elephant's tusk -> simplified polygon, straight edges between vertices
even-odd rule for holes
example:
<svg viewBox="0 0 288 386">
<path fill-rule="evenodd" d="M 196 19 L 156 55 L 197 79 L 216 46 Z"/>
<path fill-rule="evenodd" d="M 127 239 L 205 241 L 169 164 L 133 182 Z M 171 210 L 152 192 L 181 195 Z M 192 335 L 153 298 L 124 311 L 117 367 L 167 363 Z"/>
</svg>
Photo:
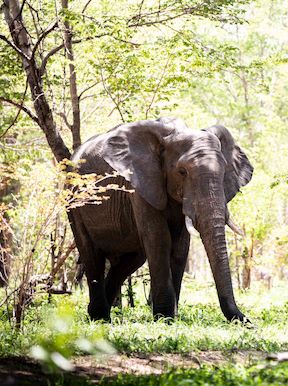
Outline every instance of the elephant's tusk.
<svg viewBox="0 0 288 386">
<path fill-rule="evenodd" d="M 187 216 L 185 216 L 185 223 L 187 231 L 192 235 L 194 235 L 195 234 L 195 230 L 191 219 Z"/>
<path fill-rule="evenodd" d="M 229 217 L 226 224 L 229 226 L 232 231 L 241 236 L 244 236 L 244 234 L 243 230 L 232 221 L 230 217 Z"/>
</svg>

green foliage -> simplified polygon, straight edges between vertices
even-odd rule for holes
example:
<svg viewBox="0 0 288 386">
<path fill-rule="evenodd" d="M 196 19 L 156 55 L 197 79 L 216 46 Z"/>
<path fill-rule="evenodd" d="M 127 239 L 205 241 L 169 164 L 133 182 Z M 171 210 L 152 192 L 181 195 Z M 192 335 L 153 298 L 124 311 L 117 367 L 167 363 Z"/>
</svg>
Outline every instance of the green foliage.
<svg viewBox="0 0 288 386">
<path fill-rule="evenodd" d="M 186 62 L 192 58 L 192 66 L 207 74 L 211 72 L 211 62 L 216 66 L 219 60 L 222 64 L 227 60 L 215 53 L 221 48 L 224 57 L 232 50 L 229 46 L 219 43 L 218 47 L 209 49 L 201 42 L 202 38 L 190 28 L 195 26 L 196 17 L 213 22 L 239 23 L 244 13 L 243 1 L 236 0 L 200 2 L 187 0 L 189 1 L 173 1 L 142 3 L 121 1 L 109 4 L 102 0 L 95 5 L 90 2 L 83 12 L 86 2 L 71 2 L 68 9 L 63 10 L 58 3 L 45 2 L 40 5 L 36 2 L 23 8 L 23 16 L 31 36 L 33 44 L 49 25 L 48 19 L 51 23 L 58 18 L 60 22 L 68 21 L 73 29 L 76 71 L 80 90 L 93 88 L 93 94 L 88 97 L 97 104 L 105 97 L 105 105 L 109 102 L 112 108 L 120 115 L 120 119 L 128 121 L 142 117 L 159 115 L 162 109 L 171 109 L 169 99 L 177 96 L 177 89 L 188 86 Z M 44 77 L 46 96 L 53 106 L 53 111 L 68 114 L 69 95 L 66 91 L 69 87 L 69 80 L 66 74 L 68 62 L 60 49 L 57 54 L 50 57 Z M 23 73 L 19 57 L 1 41 L 3 61 L 3 81 L 3 95 L 20 102 L 22 94 L 17 91 L 15 84 L 24 91 Z M 36 53 L 39 63 L 53 49 L 62 44 L 62 30 L 58 28 L 45 38 Z M 0 20 L 3 31 L 8 33 L 6 24 Z M 56 118 L 58 125 L 63 125 L 63 120 Z M 24 101 L 29 100 L 29 91 Z M 79 101 L 85 98 L 82 94 Z M 185 37 L 183 44 L 180 40 Z M 92 109 L 90 102 L 88 107 Z"/>
<path fill-rule="evenodd" d="M 31 351 L 32 357 L 40 361 L 46 367 L 49 372 L 62 371 L 69 371 L 73 370 L 73 366 L 69 359 L 74 355 L 88 354 L 97 355 L 112 355 L 115 351 L 109 343 L 102 338 L 102 330 L 99 328 L 96 330 L 87 338 L 83 332 L 78 330 L 75 324 L 75 311 L 73 311 L 65 305 L 62 304 L 57 310 L 57 312 L 52 312 L 48 318 L 46 326 L 48 334 L 46 334 L 39 336 L 37 345 L 32 346 Z"/>
<path fill-rule="evenodd" d="M 256 312 L 250 309 L 246 312 L 257 327 L 250 330 L 241 326 L 237 323 L 228 324 L 224 321 L 217 304 L 201 304 L 180 307 L 179 320 L 170 325 L 164 320 L 154 323 L 147 323 L 145 315 L 142 315 L 143 310 L 136 309 L 132 311 L 129 310 L 129 316 L 124 314 L 120 325 L 115 324 L 109 333 L 109 339 L 117 349 L 117 350 L 128 354 L 139 353 L 143 354 L 148 353 L 187 353 L 192 351 L 215 350 L 258 350 L 270 352 L 287 349 L 287 340 L 285 337 L 285 324 L 287 320 L 285 309 L 279 314 L 279 308 L 270 308 Z M 135 321 L 131 326 L 131 320 Z"/>
<path fill-rule="evenodd" d="M 123 375 L 119 376 L 115 379 L 104 379 L 100 381 L 100 385 L 124 385 L 151 386 L 157 385 L 161 386 L 188 385 L 206 386 L 207 385 L 220 386 L 224 385 L 231 386 L 245 385 L 249 386 L 262 385 L 281 385 L 287 383 L 288 379 L 288 369 L 287 364 L 280 364 L 276 366 L 253 366 L 247 369 L 240 365 L 220 367 L 203 366 L 199 369 L 177 370 L 170 371 L 159 376 L 151 375 L 142 376 L 128 375 Z"/>
<path fill-rule="evenodd" d="M 245 310 L 255 325 L 255 329 L 248 329 L 237 323 L 228 323 L 224 321 L 217 300 L 213 301 L 210 293 L 216 289 L 206 286 L 192 285 L 185 282 L 183 299 L 194 297 L 199 301 L 181 302 L 178 320 L 168 324 L 163 320 L 153 322 L 150 308 L 143 304 L 142 284 L 138 283 L 135 289 L 138 303 L 134 309 L 124 307 L 122 313 L 114 308 L 111 324 L 89 321 L 86 312 L 88 295 L 77 290 L 72 296 L 52 297 L 50 304 L 44 295 L 38 296 L 27 310 L 23 325 L 21 330 L 14 330 L 9 323 L 7 312 L 1 307 L 0 322 L 0 357 L 26 355 L 32 356 L 41 362 L 46 370 L 54 374 L 53 382 L 62 385 L 93 384 L 94 380 L 79 377 L 73 372 L 73 380 L 69 374 L 63 376 L 63 372 L 73 370 L 73 358 L 89 354 L 100 356 L 105 361 L 106 356 L 115 353 L 146 358 L 149 354 L 178 353 L 184 356 L 192 352 L 197 358 L 201 351 L 210 351 L 223 352 L 228 360 L 220 364 L 199 364 L 200 368 L 194 368 L 195 364 L 191 362 L 191 368 L 184 369 L 168 366 L 162 375 L 148 375 L 138 376 L 131 374 L 120 374 L 114 378 L 104 377 L 99 383 L 103 385 L 171 385 L 177 384 L 216 385 L 255 385 L 286 384 L 288 377 L 287 364 L 271 365 L 254 357 L 256 352 L 268 353 L 288 350 L 287 331 L 288 299 L 285 290 L 285 283 L 269 292 L 261 287 L 256 291 L 239 293 L 240 302 L 246 305 Z M 250 352 L 250 359 L 245 365 L 231 361 L 233 353 Z"/>
<path fill-rule="evenodd" d="M 284 183 L 284 184 L 288 184 L 288 175 L 286 174 L 279 174 L 281 175 L 277 174 L 279 175 L 275 175 L 273 180 L 270 186 L 272 188 L 274 188 Z"/>
<path fill-rule="evenodd" d="M 0 59 L 1 63 L 0 76 L 0 84 L 1 96 L 9 98 L 13 92 L 13 96 L 19 98 L 23 95 L 19 92 L 19 88 L 14 87 L 20 84 L 23 86 L 24 80 L 24 76 L 22 68 L 17 55 L 11 48 L 1 42 Z"/>
</svg>

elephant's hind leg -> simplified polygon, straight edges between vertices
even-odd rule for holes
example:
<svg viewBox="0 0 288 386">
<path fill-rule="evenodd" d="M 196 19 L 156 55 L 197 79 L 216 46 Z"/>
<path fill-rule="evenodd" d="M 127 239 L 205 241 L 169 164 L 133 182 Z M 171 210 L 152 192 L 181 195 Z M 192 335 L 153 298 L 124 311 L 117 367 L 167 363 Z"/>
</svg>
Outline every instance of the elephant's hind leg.
<svg viewBox="0 0 288 386">
<path fill-rule="evenodd" d="M 89 315 L 92 320 L 103 320 L 110 321 L 110 307 L 106 297 L 104 275 L 106 258 L 104 256 L 100 251 L 96 251 L 93 257 L 93 265 L 92 270 L 90 263 L 85 270 L 89 289 L 89 293 L 90 301 L 88 307 L 88 311 Z"/>
<path fill-rule="evenodd" d="M 110 269 L 106 278 L 106 294 L 107 300 L 110 306 L 111 307 L 122 285 L 128 276 L 135 272 L 137 269 L 143 265 L 146 259 L 144 255 L 139 253 L 126 253 L 128 254 L 122 255 L 118 263 L 114 265 L 112 265 Z"/>
<path fill-rule="evenodd" d="M 97 320 L 101 319 L 110 321 L 110 307 L 107 301 L 104 282 L 105 260 L 106 260 L 104 255 L 101 251 L 96 249 L 89 235 L 80 219 L 75 220 L 70 214 L 69 219 L 73 218 L 73 222 L 71 225 L 78 251 L 80 255 L 80 259 L 84 266 L 85 274 L 86 275 L 88 284 L 90 301 L 88 307 L 88 311 L 89 315 L 92 320 Z"/>
</svg>

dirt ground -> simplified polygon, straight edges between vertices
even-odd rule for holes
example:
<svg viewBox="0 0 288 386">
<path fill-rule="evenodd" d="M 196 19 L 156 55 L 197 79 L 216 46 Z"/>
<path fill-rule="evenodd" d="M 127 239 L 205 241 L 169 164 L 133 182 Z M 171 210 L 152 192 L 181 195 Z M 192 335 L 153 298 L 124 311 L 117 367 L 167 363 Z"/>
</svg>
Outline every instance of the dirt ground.
<svg viewBox="0 0 288 386">
<path fill-rule="evenodd" d="M 67 377 L 67 386 L 69 383 L 69 377 L 81 379 L 88 379 L 97 384 L 102 377 L 107 377 L 112 378 L 118 375 L 119 373 L 140 375 L 149 374 L 161 374 L 169 369 L 178 367 L 183 368 L 199 367 L 204 364 L 219 365 L 229 362 L 249 365 L 254 363 L 259 360 L 264 358 L 265 354 L 254 351 L 231 351 L 223 353 L 216 351 L 207 351 L 182 355 L 178 354 L 144 355 L 134 356 L 115 355 L 98 359 L 92 356 L 76 357 L 73 362 L 75 368 L 73 372 L 65 375 L 65 380 Z M 0 358 L 0 386 L 14 386 L 35 385 L 44 386 L 53 384 L 53 376 L 45 373 L 40 364 L 28 358 L 20 357 L 12 357 L 8 358 Z"/>
</svg>

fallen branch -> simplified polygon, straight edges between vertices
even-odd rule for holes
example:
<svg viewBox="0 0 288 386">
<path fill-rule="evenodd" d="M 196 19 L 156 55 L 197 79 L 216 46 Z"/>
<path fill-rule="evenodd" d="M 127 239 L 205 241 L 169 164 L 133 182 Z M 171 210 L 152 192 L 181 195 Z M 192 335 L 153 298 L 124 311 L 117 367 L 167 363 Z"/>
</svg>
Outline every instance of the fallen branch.
<svg viewBox="0 0 288 386">
<path fill-rule="evenodd" d="M 76 246 L 75 242 L 72 242 L 70 246 L 67 247 L 67 249 L 64 254 L 57 258 L 57 262 L 55 266 L 55 267 L 52 268 L 52 276 L 55 277 L 55 276 L 71 253 L 76 247 Z"/>
</svg>

